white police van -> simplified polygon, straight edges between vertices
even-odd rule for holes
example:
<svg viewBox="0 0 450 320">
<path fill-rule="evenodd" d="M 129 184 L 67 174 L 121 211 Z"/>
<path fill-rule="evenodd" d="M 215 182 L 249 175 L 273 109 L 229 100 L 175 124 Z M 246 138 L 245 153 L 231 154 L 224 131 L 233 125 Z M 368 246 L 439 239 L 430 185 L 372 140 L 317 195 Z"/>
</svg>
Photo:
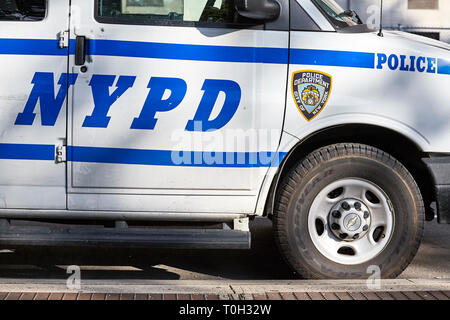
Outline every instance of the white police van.
<svg viewBox="0 0 450 320">
<path fill-rule="evenodd" d="M 283 257 L 300 276 L 311 278 L 363 278 L 369 265 L 380 266 L 382 277 L 396 277 L 412 260 L 420 244 L 425 219 L 437 217 L 440 223 L 450 223 L 450 45 L 401 32 L 378 32 L 361 23 L 353 11 L 345 11 L 331 0 L 1 0 L 0 9 L 0 246 L 5 247 L 69 245 L 88 245 L 178 248 L 250 248 L 249 220 L 259 215 L 273 219 L 275 237 Z"/>
</svg>

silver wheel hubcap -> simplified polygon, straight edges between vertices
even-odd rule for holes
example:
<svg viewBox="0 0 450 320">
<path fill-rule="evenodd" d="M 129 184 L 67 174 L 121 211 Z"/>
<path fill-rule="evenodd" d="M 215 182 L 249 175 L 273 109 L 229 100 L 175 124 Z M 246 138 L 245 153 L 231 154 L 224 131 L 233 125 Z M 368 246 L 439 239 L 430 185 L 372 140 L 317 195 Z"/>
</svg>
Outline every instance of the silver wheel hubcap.
<svg viewBox="0 0 450 320">
<path fill-rule="evenodd" d="M 330 260 L 340 264 L 353 265 L 364 263 L 372 259 L 382 252 L 390 241 L 394 227 L 394 216 L 391 202 L 385 193 L 376 185 L 368 181 L 355 178 L 350 178 L 333 182 L 322 190 L 315 198 L 309 211 L 308 224 L 309 233 L 314 244 L 321 254 Z"/>
<path fill-rule="evenodd" d="M 343 199 L 333 206 L 329 215 L 329 224 L 335 236 L 340 239 L 346 241 L 353 241 L 363 237 L 368 233 L 371 222 L 371 218 L 370 209 L 361 201 L 357 199 Z"/>
</svg>

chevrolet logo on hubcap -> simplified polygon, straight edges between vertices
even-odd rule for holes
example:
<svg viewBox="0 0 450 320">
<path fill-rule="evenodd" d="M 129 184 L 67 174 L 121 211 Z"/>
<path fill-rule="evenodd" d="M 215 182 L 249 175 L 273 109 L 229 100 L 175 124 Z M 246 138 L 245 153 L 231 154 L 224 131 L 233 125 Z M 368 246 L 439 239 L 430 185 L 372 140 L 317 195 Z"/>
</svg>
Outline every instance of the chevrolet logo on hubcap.
<svg viewBox="0 0 450 320">
<path fill-rule="evenodd" d="M 348 231 L 353 232 L 357 230 L 361 227 L 361 219 L 357 214 L 353 213 L 351 213 L 345 217 L 344 222 L 343 224 Z"/>
<path fill-rule="evenodd" d="M 350 220 L 347 225 L 347 229 L 348 229 L 355 225 L 358 220 L 358 217 L 356 216 Z"/>
</svg>

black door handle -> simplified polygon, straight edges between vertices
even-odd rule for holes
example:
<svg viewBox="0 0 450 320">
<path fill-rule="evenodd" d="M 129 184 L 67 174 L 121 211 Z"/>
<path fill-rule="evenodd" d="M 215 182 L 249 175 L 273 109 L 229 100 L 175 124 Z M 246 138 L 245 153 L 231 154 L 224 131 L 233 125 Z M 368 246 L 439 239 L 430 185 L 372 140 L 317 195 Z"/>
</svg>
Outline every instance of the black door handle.
<svg viewBox="0 0 450 320">
<path fill-rule="evenodd" d="M 86 60 L 86 37 L 84 36 L 78 36 L 76 37 L 75 54 L 75 65 L 77 66 L 81 66 L 85 64 Z"/>
</svg>

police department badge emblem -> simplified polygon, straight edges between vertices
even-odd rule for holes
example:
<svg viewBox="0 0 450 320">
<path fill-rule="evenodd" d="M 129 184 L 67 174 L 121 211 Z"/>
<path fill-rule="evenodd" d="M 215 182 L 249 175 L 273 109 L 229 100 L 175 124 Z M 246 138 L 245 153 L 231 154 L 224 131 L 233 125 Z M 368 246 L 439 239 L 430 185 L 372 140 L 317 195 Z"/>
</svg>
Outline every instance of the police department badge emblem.
<svg viewBox="0 0 450 320">
<path fill-rule="evenodd" d="M 332 87 L 332 77 L 329 75 L 322 72 L 309 70 L 304 70 L 302 71 L 294 72 L 292 79 L 292 87 L 294 99 L 298 108 L 307 121 L 311 121 L 315 117 L 322 111 L 328 101 Z"/>
</svg>

